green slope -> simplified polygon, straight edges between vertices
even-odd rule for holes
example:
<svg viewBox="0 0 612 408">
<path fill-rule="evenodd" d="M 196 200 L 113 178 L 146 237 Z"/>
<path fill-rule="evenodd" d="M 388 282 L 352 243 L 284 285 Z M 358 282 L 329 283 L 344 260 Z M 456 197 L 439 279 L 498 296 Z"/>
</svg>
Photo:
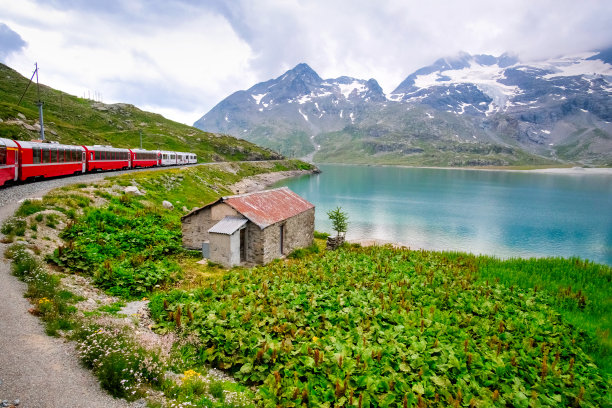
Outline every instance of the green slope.
<svg viewBox="0 0 612 408">
<path fill-rule="evenodd" d="M 193 152 L 197 154 L 200 161 L 264 160 L 282 158 L 279 154 L 246 141 L 229 136 L 210 133 L 169 120 L 160 115 L 143 111 L 129 104 L 114 104 L 110 105 L 81 98 L 41 85 L 40 90 L 40 98 L 44 103 L 44 119 L 46 139 L 69 144 L 103 144 L 126 148 L 139 147 L 142 132 L 143 148 Z M 38 122 L 37 89 L 35 84 L 30 86 L 19 106 L 17 104 L 27 85 L 29 80 L 7 66 L 0 63 L 0 137 L 19 140 L 39 139 L 38 133 L 32 126 Z"/>
</svg>

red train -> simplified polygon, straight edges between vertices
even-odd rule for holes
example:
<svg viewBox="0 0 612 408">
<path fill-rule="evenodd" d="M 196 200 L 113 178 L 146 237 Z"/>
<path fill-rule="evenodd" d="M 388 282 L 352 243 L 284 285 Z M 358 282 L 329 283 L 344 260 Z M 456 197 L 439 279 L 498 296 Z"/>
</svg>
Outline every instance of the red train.
<svg viewBox="0 0 612 408">
<path fill-rule="evenodd" d="M 162 152 L 137 149 L 129 149 L 115 148 L 111 146 L 86 146 L 66 145 L 54 143 L 26 142 L 0 138 L 0 187 L 8 182 L 85 173 L 86 172 L 116 170 L 160 166 L 197 163 L 197 157 L 194 153 L 178 152 L 163 152 L 168 157 L 172 156 L 174 160 L 162 160 Z"/>
</svg>

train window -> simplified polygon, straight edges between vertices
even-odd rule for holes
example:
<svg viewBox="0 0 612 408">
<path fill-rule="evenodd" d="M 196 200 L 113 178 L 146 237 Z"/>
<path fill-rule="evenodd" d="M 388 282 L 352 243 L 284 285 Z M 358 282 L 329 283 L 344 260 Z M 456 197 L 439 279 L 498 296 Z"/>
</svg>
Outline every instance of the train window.
<svg viewBox="0 0 612 408">
<path fill-rule="evenodd" d="M 57 148 L 50 148 L 50 163 L 57 163 Z"/>
<path fill-rule="evenodd" d="M 0 146 L 0 165 L 6 165 L 7 161 L 7 150 L 5 146 Z"/>
<path fill-rule="evenodd" d="M 95 156 L 95 160 L 100 160 L 100 152 L 98 151 L 96 151 L 94 152 Z"/>
<path fill-rule="evenodd" d="M 49 148 L 47 147 L 42 147 L 42 163 L 49 163 L 50 161 L 50 155 Z"/>
<path fill-rule="evenodd" d="M 33 162 L 34 164 L 38 164 L 41 163 L 41 152 L 40 148 L 32 148 L 33 158 Z"/>
<path fill-rule="evenodd" d="M 66 161 L 64 160 L 65 158 L 64 149 L 62 148 L 58 148 L 58 162 L 62 163 L 62 162 Z"/>
</svg>

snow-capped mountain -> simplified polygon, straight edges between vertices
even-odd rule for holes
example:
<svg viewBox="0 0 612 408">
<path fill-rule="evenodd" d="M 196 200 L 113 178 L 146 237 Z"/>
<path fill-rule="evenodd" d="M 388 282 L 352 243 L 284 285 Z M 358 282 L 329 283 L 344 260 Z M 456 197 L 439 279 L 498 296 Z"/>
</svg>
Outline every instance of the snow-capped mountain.
<svg viewBox="0 0 612 408">
<path fill-rule="evenodd" d="M 288 155 L 300 156 L 316 151 L 315 160 L 448 165 L 503 165 L 529 163 L 581 162 L 587 164 L 612 165 L 612 49 L 527 63 L 507 54 L 499 56 L 461 54 L 452 58 L 443 58 L 409 75 L 388 97 L 376 81 L 342 77 L 324 80 L 306 64 L 300 64 L 279 77 L 232 94 L 196 122 L 195 126 L 204 130 L 231 134 L 280 151 Z"/>
<path fill-rule="evenodd" d="M 314 136 L 320 133 L 340 129 L 354 122 L 356 114 L 372 104 L 386 102 L 386 97 L 376 79 L 362 80 L 344 76 L 339 78 L 324 80 L 306 64 L 302 63 L 277 78 L 256 85 L 245 91 L 238 91 L 221 102 L 194 124 L 197 128 L 223 133 L 233 134 L 290 155 L 303 155 L 315 150 Z"/>
</svg>

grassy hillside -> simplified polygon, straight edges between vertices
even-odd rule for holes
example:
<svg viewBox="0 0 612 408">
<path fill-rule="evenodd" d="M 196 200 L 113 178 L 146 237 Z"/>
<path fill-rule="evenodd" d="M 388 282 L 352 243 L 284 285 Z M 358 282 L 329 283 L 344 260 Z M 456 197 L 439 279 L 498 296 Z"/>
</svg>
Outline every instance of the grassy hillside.
<svg viewBox="0 0 612 408">
<path fill-rule="evenodd" d="M 142 133 L 143 149 L 162 149 L 192 152 L 198 155 L 200 161 L 253 160 L 278 159 L 280 155 L 272 151 L 233 137 L 213 134 L 166 119 L 160 115 L 143 111 L 131 105 L 125 104 L 115 104 L 109 105 L 78 97 L 41 85 L 40 90 L 40 98 L 44 103 L 44 119 L 46 139 L 71 144 L 106 144 L 118 147 L 128 148 L 140 146 L 140 134 Z M 27 85 L 29 80 L 5 65 L 0 64 L 0 137 L 19 140 L 39 139 L 39 135 L 33 126 L 38 123 L 37 90 L 34 83 L 30 86 L 20 106 L 16 106 Z"/>
<path fill-rule="evenodd" d="M 470 117 L 461 117 L 445 112 L 436 112 L 431 115 L 430 110 L 417 106 L 407 110 L 401 106 L 385 106 L 361 120 L 359 124 L 348 126 L 340 131 L 317 134 L 315 140 L 321 147 L 314 157 L 315 162 L 340 163 L 457 167 L 508 166 L 528 165 L 533 166 L 560 166 L 567 164 L 549 158 L 530 153 L 520 147 L 517 142 L 508 137 L 503 139 L 494 135 L 482 128 Z"/>
</svg>

